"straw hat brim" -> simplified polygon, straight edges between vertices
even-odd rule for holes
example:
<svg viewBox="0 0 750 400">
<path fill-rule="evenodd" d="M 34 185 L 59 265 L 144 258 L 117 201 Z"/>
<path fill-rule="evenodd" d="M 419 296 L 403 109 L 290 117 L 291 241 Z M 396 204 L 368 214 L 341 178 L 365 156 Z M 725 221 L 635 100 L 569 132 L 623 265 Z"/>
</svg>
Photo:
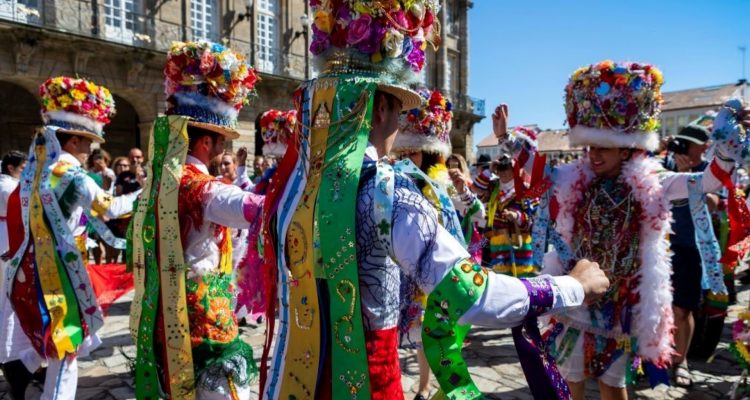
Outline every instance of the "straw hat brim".
<svg viewBox="0 0 750 400">
<path fill-rule="evenodd" d="M 378 86 L 378 90 L 392 95 L 399 99 L 402 103 L 402 107 L 401 111 L 407 111 L 421 106 L 422 102 L 422 97 L 416 92 L 403 86 L 379 83 Z"/>
<path fill-rule="evenodd" d="M 197 128 L 206 130 L 214 132 L 220 134 L 224 136 L 228 139 L 233 140 L 238 139 L 240 136 L 239 132 L 231 128 L 226 127 L 214 124 L 207 123 L 190 120 L 187 125 L 193 126 Z"/>
<path fill-rule="evenodd" d="M 105 139 L 103 137 L 91 132 L 81 130 L 60 128 L 58 131 L 59 132 L 67 134 L 79 136 L 87 138 L 97 143 L 101 144 L 105 143 Z"/>
</svg>

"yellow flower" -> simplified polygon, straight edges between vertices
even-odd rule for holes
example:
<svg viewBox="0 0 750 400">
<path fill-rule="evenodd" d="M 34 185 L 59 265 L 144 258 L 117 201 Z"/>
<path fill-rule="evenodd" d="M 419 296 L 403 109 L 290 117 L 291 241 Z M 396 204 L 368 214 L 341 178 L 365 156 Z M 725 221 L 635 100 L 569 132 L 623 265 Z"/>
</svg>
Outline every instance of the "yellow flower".
<svg viewBox="0 0 750 400">
<path fill-rule="evenodd" d="M 86 98 L 86 94 L 80 90 L 76 89 L 74 89 L 70 92 L 72 96 L 75 100 L 80 101 L 84 100 Z"/>
<path fill-rule="evenodd" d="M 70 105 L 71 105 L 73 101 L 69 95 L 66 94 L 59 97 L 58 100 L 59 103 L 62 108 L 66 108 Z"/>
<path fill-rule="evenodd" d="M 333 18 L 330 13 L 324 10 L 318 10 L 315 14 L 315 19 L 314 21 L 317 28 L 322 31 L 326 33 L 331 33 L 334 23 Z"/>
<path fill-rule="evenodd" d="M 53 101 L 50 101 L 45 107 L 48 112 L 53 112 L 58 110 L 57 106 L 56 105 Z"/>
<path fill-rule="evenodd" d="M 661 86 L 663 83 L 663 75 L 661 71 L 657 68 L 652 66 L 650 71 L 654 81 L 657 85 L 657 86 Z"/>
<path fill-rule="evenodd" d="M 381 62 L 383 58 L 381 52 L 378 51 L 378 52 L 373 53 L 371 56 L 371 60 L 373 63 L 377 63 Z"/>
<path fill-rule="evenodd" d="M 657 130 L 658 126 L 658 121 L 655 119 L 651 118 L 645 123 L 644 130 L 647 132 L 653 132 Z"/>
<path fill-rule="evenodd" d="M 97 85 L 96 85 L 91 82 L 87 82 L 87 87 L 90 93 L 96 93 L 98 92 L 98 88 Z"/>
</svg>

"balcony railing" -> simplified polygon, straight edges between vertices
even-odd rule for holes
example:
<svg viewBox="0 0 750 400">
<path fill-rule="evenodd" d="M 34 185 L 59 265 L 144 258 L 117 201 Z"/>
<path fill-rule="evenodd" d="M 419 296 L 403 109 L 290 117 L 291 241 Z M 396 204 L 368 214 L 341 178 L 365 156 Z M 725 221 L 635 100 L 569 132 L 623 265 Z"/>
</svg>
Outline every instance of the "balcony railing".
<svg viewBox="0 0 750 400">
<path fill-rule="evenodd" d="M 485 100 L 477 98 L 465 94 L 459 93 L 455 93 L 451 98 L 453 99 L 454 109 L 461 111 L 469 112 L 473 114 L 478 116 L 485 117 Z"/>
</svg>

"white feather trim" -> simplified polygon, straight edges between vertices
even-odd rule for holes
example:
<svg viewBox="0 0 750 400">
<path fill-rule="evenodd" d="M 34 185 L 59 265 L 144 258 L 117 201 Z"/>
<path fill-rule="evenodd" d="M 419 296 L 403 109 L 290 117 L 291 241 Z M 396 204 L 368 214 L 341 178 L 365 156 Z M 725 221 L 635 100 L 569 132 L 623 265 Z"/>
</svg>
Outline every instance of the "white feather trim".
<svg viewBox="0 0 750 400">
<path fill-rule="evenodd" d="M 657 132 L 647 132 L 639 131 L 631 133 L 625 133 L 610 129 L 593 128 L 579 125 L 570 129 L 569 133 L 569 137 L 571 147 L 582 146 L 592 146 L 610 148 L 635 148 L 650 151 L 656 151 L 659 146 L 659 137 Z"/>
<path fill-rule="evenodd" d="M 285 144 L 280 143 L 276 142 L 277 143 L 266 143 L 262 148 L 262 152 L 264 156 L 270 156 L 278 158 L 282 157 L 286 153 L 287 147 Z"/>
<path fill-rule="evenodd" d="M 405 132 L 399 132 L 397 135 L 391 151 L 394 153 L 401 153 L 420 150 L 424 152 L 441 154 L 446 158 L 450 156 L 452 148 L 450 144 L 442 142 L 436 137 L 427 137 L 423 135 Z"/>
<path fill-rule="evenodd" d="M 671 228 L 671 216 L 670 207 L 656 171 L 662 168 L 656 160 L 640 155 L 623 165 L 622 173 L 642 208 L 642 215 L 640 227 L 640 255 L 641 267 L 638 273 L 640 280 L 637 290 L 641 301 L 634 306 L 634 332 L 639 339 L 638 350 L 639 355 L 660 365 L 670 364 L 673 352 L 673 337 L 674 321 L 672 309 L 671 258 L 667 236 Z"/>
<path fill-rule="evenodd" d="M 623 165 L 622 174 L 628 184 L 633 190 L 635 198 L 641 206 L 642 212 L 640 224 L 640 269 L 638 273 L 640 280 L 637 290 L 640 300 L 634 308 L 633 333 L 638 339 L 638 354 L 644 358 L 663 366 L 670 362 L 673 352 L 673 339 L 674 319 L 672 311 L 671 258 L 667 236 L 671 228 L 669 205 L 656 172 L 661 169 L 658 161 L 640 154 Z M 584 192 L 588 187 L 594 175 L 587 160 L 580 160 L 561 167 L 556 171 L 554 193 L 559 209 L 555 227 L 567 244 L 571 245 L 574 226 L 574 212 Z M 543 273 L 555 274 L 562 267 L 556 253 L 550 252 L 545 255 Z"/>
<path fill-rule="evenodd" d="M 189 105 L 202 107 L 212 112 L 233 120 L 236 120 L 238 115 L 238 110 L 231 105 L 223 101 L 213 97 L 204 96 L 194 92 L 175 92 L 174 96 L 179 105 Z"/>
<path fill-rule="evenodd" d="M 54 111 L 50 112 L 43 113 L 43 119 L 45 123 L 49 123 L 50 120 L 55 120 L 67 122 L 79 125 L 101 136 L 105 124 L 79 114 L 65 111 Z"/>
</svg>

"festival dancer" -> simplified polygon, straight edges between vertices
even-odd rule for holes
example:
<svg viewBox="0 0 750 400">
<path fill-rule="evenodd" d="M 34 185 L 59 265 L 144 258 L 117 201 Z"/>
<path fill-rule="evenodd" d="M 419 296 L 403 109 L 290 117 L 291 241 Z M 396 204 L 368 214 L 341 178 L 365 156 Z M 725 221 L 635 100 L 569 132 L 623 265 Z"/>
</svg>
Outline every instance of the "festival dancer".
<svg viewBox="0 0 750 400">
<path fill-rule="evenodd" d="M 9 265 L 7 282 L 11 289 L 10 300 L 23 330 L 38 354 L 33 366 L 26 358 L 24 362 L 30 372 L 36 370 L 46 358 L 48 365 L 42 399 L 74 399 L 77 385 L 77 358 L 86 355 L 100 344 L 97 332 L 103 324 L 103 317 L 86 270 L 85 241 L 85 226 L 87 219 L 99 227 L 105 224 L 96 217 L 115 218 L 130 212 L 138 192 L 115 198 L 99 187 L 86 173 L 82 166 L 91 149 L 92 142 L 104 143 L 103 129 L 115 112 L 115 105 L 109 90 L 86 80 L 55 76 L 41 85 L 43 128 L 33 136 L 28 163 L 21 177 L 20 188 L 12 194 L 8 202 L 17 209 L 8 213 L 10 253 L 14 255 Z M 22 340 L 12 344 L 15 352 L 23 352 L 27 342 Z"/>
<path fill-rule="evenodd" d="M 422 105 L 418 108 L 410 110 L 401 117 L 400 127 L 391 151 L 403 160 L 394 165 L 396 170 L 410 176 L 426 198 L 438 213 L 438 221 L 445 228 L 460 242 L 464 243 L 468 247 L 472 231 L 465 232 L 461 219 L 468 218 L 471 224 L 477 221 L 485 221 L 484 207 L 477 197 L 463 183 L 463 175 L 457 170 L 449 171 L 445 163 L 451 152 L 450 134 L 452 123 L 452 104 L 437 90 L 431 91 L 421 88 L 418 92 L 422 98 Z M 419 367 L 419 383 L 415 399 L 426 399 L 429 394 L 430 370 L 421 345 L 421 331 L 426 297 L 419 289 L 415 281 L 402 273 L 401 282 L 402 307 L 399 325 L 400 344 L 416 348 Z M 457 180 L 462 189 L 460 194 L 454 184 Z"/>
<path fill-rule="evenodd" d="M 605 290 L 609 284 L 596 265 L 583 260 L 575 269 L 577 279 L 544 277 L 520 280 L 486 271 L 469 260 L 468 251 L 438 223 L 437 213 L 411 179 L 378 160 L 388 155 L 398 130 L 400 113 L 420 106 L 421 96 L 401 85 L 416 78 L 424 63 L 424 50 L 433 37 L 433 22 L 438 9 L 434 1 L 310 1 L 315 20 L 312 50 L 323 62 L 321 77 L 303 84 L 294 94 L 300 126 L 301 146 L 290 145 L 267 192 L 263 218 L 265 258 L 268 262 L 270 288 L 267 314 L 269 326 L 261 371 L 261 388 L 264 398 L 403 399 L 397 346 L 397 326 L 399 314 L 399 273 L 404 270 L 429 296 L 422 337 L 427 358 L 439 384 L 449 398 L 477 398 L 482 395 L 469 376 L 455 333 L 467 324 L 501 327 L 513 326 L 538 313 L 575 306 Z M 567 387 L 560 381 L 559 387 L 549 382 L 550 393 L 566 392 Z M 274 339 L 274 316 L 278 309 L 279 326 Z M 274 357 L 268 357 L 273 341 Z"/>
<path fill-rule="evenodd" d="M 688 197 L 695 221 L 710 221 L 703 199 L 705 194 L 721 187 L 718 177 L 730 173 L 743 150 L 739 138 L 740 125 L 736 125 L 748 111 L 739 109 L 736 102 L 722 109 L 723 124 L 716 135 L 715 154 L 712 164 L 703 174 L 682 174 L 663 171 L 657 161 L 645 152 L 656 150 L 659 143 L 657 127 L 661 101 L 662 74 L 658 69 L 648 64 L 604 62 L 575 70 L 566 88 L 566 108 L 572 146 L 589 146 L 588 158 L 558 168 L 547 176 L 554 186 L 542 197 L 542 206 L 535 222 L 535 260 L 541 261 L 548 233 L 555 250 L 545 256 L 543 272 L 559 276 L 568 272 L 576 259 L 588 258 L 599 263 L 612 284 L 604 297 L 597 302 L 554 316 L 545 335 L 549 352 L 556 357 L 563 375 L 569 383 L 574 399 L 584 399 L 584 379 L 597 379 L 602 399 L 627 399 L 626 385 L 634 381 L 636 372 L 644 363 L 650 378 L 665 381 L 663 371 L 671 361 L 673 350 L 673 325 L 669 246 L 666 236 L 670 229 L 669 201 Z M 712 224 L 695 223 L 705 269 L 703 289 L 726 294 L 718 261 L 718 245 L 707 238 Z M 527 169 L 541 157 L 527 141 L 521 142 L 506 134 L 507 106 L 502 105 L 493 113 L 493 128 L 498 138 L 512 147 Z"/>
<path fill-rule="evenodd" d="M 246 318 L 258 322 L 262 321 L 266 308 L 265 304 L 266 300 L 262 269 L 263 261 L 259 251 L 259 240 L 260 228 L 257 224 L 258 229 L 248 232 L 247 250 L 238 267 L 237 274 L 237 302 L 236 309 L 238 318 Z M 264 141 L 262 152 L 264 157 L 269 157 L 281 158 L 286 153 L 287 146 L 295 132 L 296 126 L 296 110 L 290 110 L 286 111 L 271 109 L 262 114 L 260 120 L 261 135 Z M 264 172 L 260 180 L 253 190 L 257 194 L 264 195 L 276 168 L 270 168 Z"/>
<path fill-rule="evenodd" d="M 131 333 L 137 348 L 135 375 L 137 397 L 155 399 L 165 396 L 182 399 L 249 399 L 251 380 L 257 371 L 250 346 L 240 339 L 234 309 L 234 277 L 232 265 L 231 228 L 248 229 L 260 219 L 262 197 L 222 182 L 208 174 L 207 163 L 223 151 L 225 141 L 240 138 L 235 126 L 240 109 L 247 103 L 256 81 L 255 71 L 246 64 L 243 56 L 221 45 L 201 41 L 197 42 L 175 42 L 170 49 L 165 67 L 166 115 L 156 118 L 148 156 L 152 164 L 133 219 L 130 263 L 133 267 L 136 291 L 131 310 Z"/>
<path fill-rule="evenodd" d="M 498 179 L 490 180 L 486 186 L 480 185 L 474 185 L 474 189 L 479 193 L 480 197 L 486 198 L 488 213 L 485 236 L 489 241 L 489 267 L 496 272 L 516 277 L 526 277 L 535 276 L 537 272 L 532 256 L 532 219 L 538 204 L 537 196 L 529 193 L 528 186 L 518 168 L 514 168 L 513 161 L 509 154 L 503 154 L 500 158 L 492 163 L 490 170 L 497 175 Z M 536 133 L 530 129 L 520 127 L 514 129 L 512 133 L 520 139 L 529 141 L 532 145 L 536 143 Z M 481 179 L 487 179 L 486 173 Z"/>
</svg>

